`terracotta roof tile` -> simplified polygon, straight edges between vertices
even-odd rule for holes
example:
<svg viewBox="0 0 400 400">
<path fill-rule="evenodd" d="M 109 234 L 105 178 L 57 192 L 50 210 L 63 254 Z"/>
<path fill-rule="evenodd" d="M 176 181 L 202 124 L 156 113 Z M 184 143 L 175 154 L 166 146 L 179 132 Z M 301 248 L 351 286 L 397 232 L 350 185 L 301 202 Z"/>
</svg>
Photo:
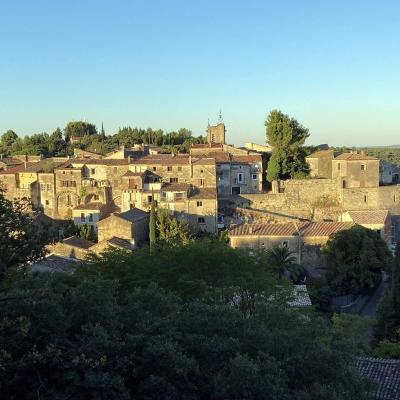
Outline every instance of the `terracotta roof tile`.
<svg viewBox="0 0 400 400">
<path fill-rule="evenodd" d="M 81 204 L 80 204 L 75 207 L 74 206 L 74 210 L 101 210 L 105 205 L 104 203 L 96 202 L 91 202 L 93 203 Z"/>
<path fill-rule="evenodd" d="M 400 400 L 400 360 L 386 359 L 375 358 L 359 357 L 356 361 L 355 365 L 361 375 L 373 381 L 377 386 L 371 398 L 382 400 Z"/>
<path fill-rule="evenodd" d="M 357 161 L 366 160 L 375 160 L 377 161 L 378 159 L 374 157 L 366 155 L 367 154 L 351 153 L 343 153 L 334 158 L 336 159 L 335 160 Z"/>
<path fill-rule="evenodd" d="M 334 158 L 334 154 L 333 150 L 319 150 L 307 156 L 306 158 L 315 158 L 330 157 Z"/>
<path fill-rule="evenodd" d="M 329 236 L 343 230 L 350 229 L 354 224 L 351 222 L 302 222 L 297 224 L 293 223 L 265 224 L 244 224 L 234 228 L 229 231 L 230 236 L 246 236 L 250 235 L 261 236 L 297 236 L 300 230 L 302 237 L 314 237 Z"/>
<path fill-rule="evenodd" d="M 178 182 L 174 183 L 164 183 L 161 189 L 161 191 L 167 191 L 171 192 L 178 191 L 187 191 L 190 189 L 191 185 L 187 183 L 181 183 Z"/>
<path fill-rule="evenodd" d="M 128 165 L 128 160 L 127 158 L 123 159 L 96 159 L 82 158 L 84 159 L 78 158 L 74 158 L 76 159 L 71 159 L 70 162 L 72 164 L 76 164 L 97 165 L 107 165 L 111 166 Z"/>
<path fill-rule="evenodd" d="M 389 210 L 362 210 L 358 211 L 347 211 L 354 223 L 362 225 L 365 224 L 384 224 L 386 219 L 389 214 Z"/>
<path fill-rule="evenodd" d="M 95 244 L 94 243 L 77 236 L 72 236 L 68 238 L 67 238 L 62 241 L 63 244 L 66 244 L 75 247 L 86 249 L 87 249 Z"/>
<path fill-rule="evenodd" d="M 217 197 L 217 192 L 216 188 L 202 188 L 194 187 L 192 192 L 190 196 L 191 199 L 216 199 Z"/>
</svg>

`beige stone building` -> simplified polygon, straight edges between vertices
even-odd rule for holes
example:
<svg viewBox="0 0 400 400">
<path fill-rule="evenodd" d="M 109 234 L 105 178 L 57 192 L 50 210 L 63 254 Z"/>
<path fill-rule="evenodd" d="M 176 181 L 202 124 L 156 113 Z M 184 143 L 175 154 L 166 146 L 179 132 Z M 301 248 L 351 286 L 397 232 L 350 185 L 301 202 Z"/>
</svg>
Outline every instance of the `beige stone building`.
<svg viewBox="0 0 400 400">
<path fill-rule="evenodd" d="M 349 229 L 355 224 L 351 222 L 297 222 L 299 223 L 265 224 L 244 224 L 233 228 L 229 230 L 230 243 L 233 248 L 247 248 L 255 250 L 267 250 L 277 246 L 287 247 L 296 257 L 298 263 L 311 264 L 310 266 L 315 266 L 322 262 L 317 255 L 320 247 L 328 241 L 330 236 L 343 230 Z"/>
<path fill-rule="evenodd" d="M 139 246 L 148 239 L 148 235 L 149 213 L 148 213 L 137 208 L 132 209 L 121 213 L 113 213 L 108 217 L 101 220 L 97 223 L 98 235 L 98 242 L 106 241 L 115 238 L 122 239 L 129 242 L 132 248 Z"/>
<path fill-rule="evenodd" d="M 315 152 L 310 155 L 306 157 L 306 162 L 308 163 L 310 170 L 310 176 L 314 178 L 323 178 L 332 179 L 332 161 L 334 158 L 334 154 L 333 150 L 321 150 L 316 152 Z"/>
<path fill-rule="evenodd" d="M 355 224 L 360 225 L 377 232 L 377 234 L 389 244 L 393 243 L 392 242 L 392 227 L 391 216 L 388 210 L 355 210 L 351 211 L 346 211 L 339 217 L 339 221 L 346 222 L 351 222 Z"/>
</svg>

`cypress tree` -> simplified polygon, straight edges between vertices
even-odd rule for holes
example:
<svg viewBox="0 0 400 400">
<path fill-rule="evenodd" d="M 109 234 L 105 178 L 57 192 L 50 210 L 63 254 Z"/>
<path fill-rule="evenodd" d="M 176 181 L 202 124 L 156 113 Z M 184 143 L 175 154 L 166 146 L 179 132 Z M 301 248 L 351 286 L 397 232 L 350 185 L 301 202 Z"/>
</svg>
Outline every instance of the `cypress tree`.
<svg viewBox="0 0 400 400">
<path fill-rule="evenodd" d="M 156 243 L 156 219 L 155 210 L 154 193 L 152 196 L 151 209 L 150 213 L 149 230 L 150 249 L 152 250 L 154 247 Z"/>
</svg>

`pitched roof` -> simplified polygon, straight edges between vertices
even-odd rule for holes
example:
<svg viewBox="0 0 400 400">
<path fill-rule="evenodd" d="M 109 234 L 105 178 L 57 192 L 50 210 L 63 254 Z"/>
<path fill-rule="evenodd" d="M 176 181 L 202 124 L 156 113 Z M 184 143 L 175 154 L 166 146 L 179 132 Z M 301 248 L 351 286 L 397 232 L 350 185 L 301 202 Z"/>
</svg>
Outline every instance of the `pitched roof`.
<svg viewBox="0 0 400 400">
<path fill-rule="evenodd" d="M 75 247 L 86 249 L 87 249 L 95 244 L 94 243 L 80 237 L 76 236 L 72 236 L 68 238 L 67 238 L 62 241 L 63 244 L 66 244 Z"/>
<path fill-rule="evenodd" d="M 10 168 L 9 168 L 6 170 L 2 170 L 0 171 L 0 175 L 4 175 L 13 174 L 26 171 L 25 166 L 24 164 L 21 164 L 14 167 Z M 35 163 L 27 163 L 27 167 L 32 165 Z"/>
<path fill-rule="evenodd" d="M 366 224 L 364 225 L 373 224 L 384 224 L 386 219 L 389 215 L 389 210 L 361 210 L 359 211 L 347 211 L 354 223 L 361 225 Z"/>
<path fill-rule="evenodd" d="M 364 357 L 359 357 L 356 361 L 356 367 L 361 375 L 373 381 L 377 386 L 373 394 L 373 398 L 377 400 L 400 400 L 400 360 L 396 360 Z"/>
<path fill-rule="evenodd" d="M 306 158 L 315 158 L 332 157 L 332 158 L 334 157 L 334 153 L 333 150 L 319 150 L 307 156 Z"/>
<path fill-rule="evenodd" d="M 163 183 L 161 190 L 161 191 L 176 192 L 188 191 L 190 189 L 191 185 L 187 183 L 184 183 L 175 182 L 171 183 Z"/>
<path fill-rule="evenodd" d="M 217 195 L 217 191 L 216 188 L 204 188 L 194 187 L 192 193 L 190 194 L 190 198 L 193 199 L 216 199 Z"/>
<path fill-rule="evenodd" d="M 139 172 L 135 172 L 128 170 L 130 171 L 128 171 L 124 174 L 122 175 L 123 179 L 125 177 L 141 177 L 145 176 L 147 171 Z"/>
<path fill-rule="evenodd" d="M 329 236 L 338 232 L 349 229 L 355 225 L 351 222 L 306 222 L 302 223 L 301 230 L 301 235 L 304 237 L 320 237 Z"/>
<path fill-rule="evenodd" d="M 131 161 L 131 164 L 152 165 L 189 165 L 190 161 L 194 164 L 209 165 L 215 163 L 215 159 L 211 157 L 207 156 L 201 157 L 191 157 L 187 154 L 179 154 L 175 155 L 167 154 L 156 154 L 140 157 Z"/>
<path fill-rule="evenodd" d="M 97 165 L 107 165 L 111 166 L 128 165 L 128 162 L 129 163 L 127 158 L 123 159 L 106 159 L 104 158 L 100 159 L 80 158 L 74 158 L 76 159 L 71 159 L 70 162 L 72 164 L 76 164 Z"/>
<path fill-rule="evenodd" d="M 121 248 L 127 249 L 130 250 L 132 249 L 132 245 L 131 244 L 128 240 L 117 237 L 112 237 L 112 238 L 107 240 L 107 242 L 111 245 Z"/>
<path fill-rule="evenodd" d="M 117 214 L 113 214 L 116 216 L 130 222 L 135 222 L 149 215 L 149 213 L 142 210 L 138 208 L 134 208 L 129 210 L 122 213 Z"/>
<path fill-rule="evenodd" d="M 300 231 L 302 237 L 325 237 L 343 230 L 350 229 L 354 224 L 351 222 L 303 222 L 299 223 L 284 223 L 272 224 L 268 223 L 262 224 L 244 224 L 234 228 L 229 231 L 229 236 L 248 236 L 252 235 L 259 236 L 297 236 Z"/>
<path fill-rule="evenodd" d="M 359 153 L 343 153 L 334 158 L 336 159 L 335 160 L 357 161 L 366 160 L 375 160 L 377 161 L 378 159 L 374 157 Z"/>
<path fill-rule="evenodd" d="M 1 158 L 0 161 L 8 166 L 19 165 L 24 163 L 23 161 L 17 158 L 11 157 L 4 157 L 6 158 Z"/>
<path fill-rule="evenodd" d="M 85 204 L 80 204 L 75 207 L 74 206 L 74 210 L 101 210 L 105 205 L 104 203 L 96 202 L 93 202 Z"/>
<path fill-rule="evenodd" d="M 312 304 L 306 285 L 294 285 L 293 294 L 293 298 L 292 300 L 288 302 L 288 305 L 292 307 L 308 307 L 312 306 Z"/>
<path fill-rule="evenodd" d="M 228 152 L 218 151 L 220 152 L 211 152 L 206 154 L 208 155 L 203 155 L 206 157 L 215 159 L 215 162 L 220 163 L 234 163 L 232 164 L 239 163 L 237 164 L 243 163 L 247 163 L 262 162 L 262 156 L 259 154 L 242 155 L 238 155 L 232 154 Z"/>
<path fill-rule="evenodd" d="M 294 223 L 282 223 L 280 224 L 243 224 L 239 226 L 235 227 L 229 231 L 229 236 L 246 236 L 250 235 L 275 236 L 292 236 L 296 235 L 298 231 Z"/>
</svg>

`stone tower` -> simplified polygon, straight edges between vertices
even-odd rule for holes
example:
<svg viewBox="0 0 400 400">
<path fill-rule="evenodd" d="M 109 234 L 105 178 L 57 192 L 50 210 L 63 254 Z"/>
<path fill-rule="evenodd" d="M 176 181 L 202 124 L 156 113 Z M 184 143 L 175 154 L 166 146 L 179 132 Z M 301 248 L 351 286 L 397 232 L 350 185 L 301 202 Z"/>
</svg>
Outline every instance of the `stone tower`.
<svg viewBox="0 0 400 400">
<path fill-rule="evenodd" d="M 221 112 L 220 111 L 219 118 L 217 125 L 212 126 L 208 123 L 207 132 L 207 140 L 208 144 L 225 144 L 225 136 L 226 130 L 225 125 L 223 121 Z"/>
</svg>

